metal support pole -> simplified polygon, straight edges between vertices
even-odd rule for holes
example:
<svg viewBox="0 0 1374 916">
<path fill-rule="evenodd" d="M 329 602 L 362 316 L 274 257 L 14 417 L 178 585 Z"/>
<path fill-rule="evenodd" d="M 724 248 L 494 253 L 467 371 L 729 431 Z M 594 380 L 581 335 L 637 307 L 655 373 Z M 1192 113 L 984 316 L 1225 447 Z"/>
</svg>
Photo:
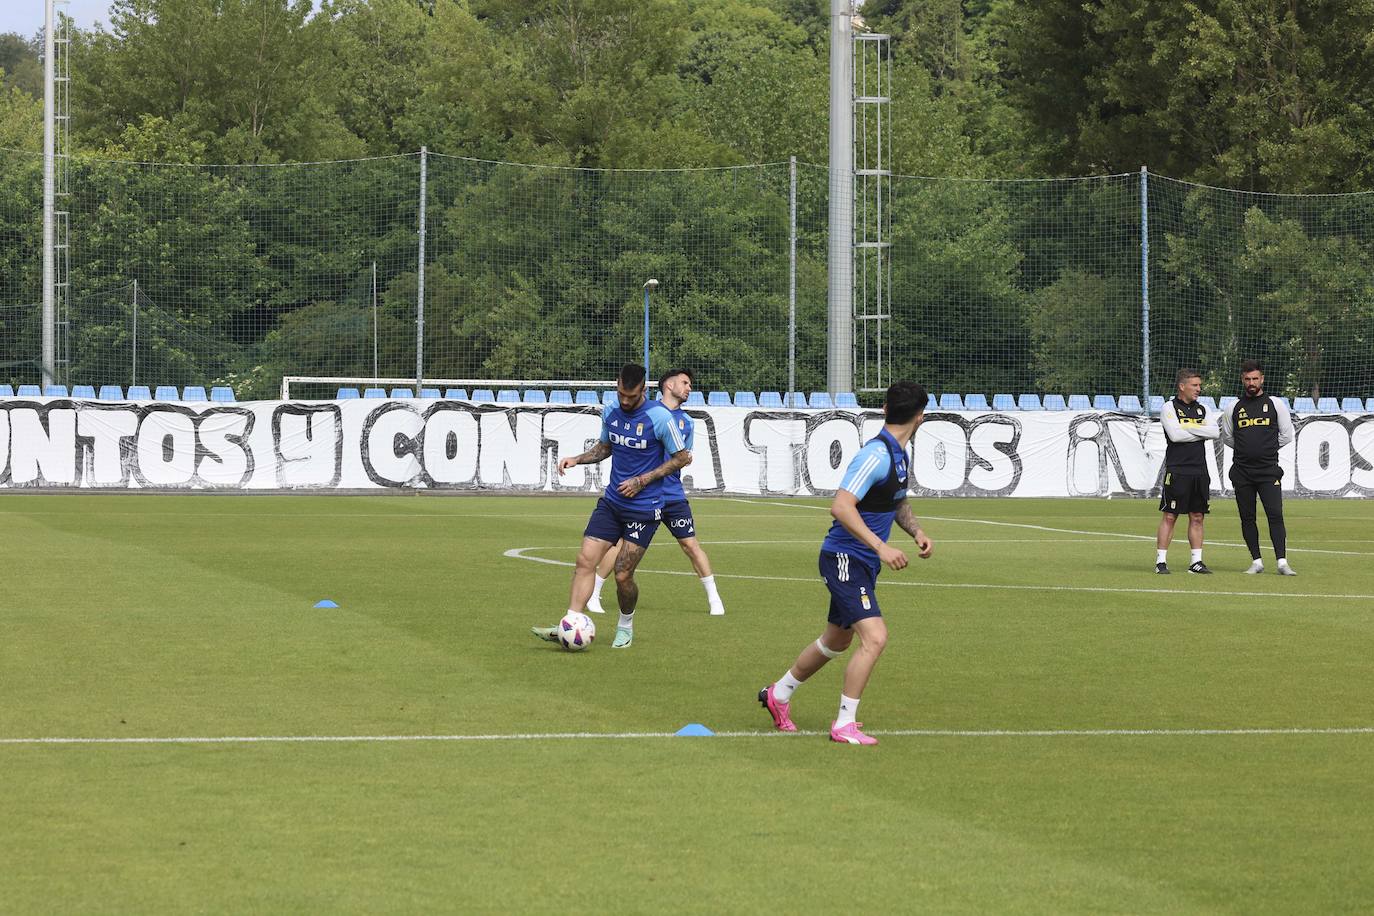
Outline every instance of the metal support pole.
<svg viewBox="0 0 1374 916">
<path fill-rule="evenodd" d="M 645 282 L 643 289 L 644 293 L 643 347 L 643 363 L 646 373 L 646 384 L 649 371 L 650 361 L 650 295 L 652 290 L 656 289 L 659 284 L 657 279 L 651 278 Z"/>
<path fill-rule="evenodd" d="M 54 249 L 55 237 L 56 154 L 55 95 L 55 28 L 56 20 L 54 0 L 45 0 L 44 50 L 43 59 L 44 73 L 43 210 L 42 301 L 41 381 L 44 390 L 54 382 L 56 326 L 55 294 L 56 254 Z"/>
<path fill-rule="evenodd" d="M 424 294 L 425 286 L 426 209 L 427 197 L 427 147 L 422 147 L 420 160 L 418 254 L 416 345 L 415 392 L 419 398 L 423 381 L 423 359 L 425 300 Z"/>
<path fill-rule="evenodd" d="M 1146 417 L 1150 415 L 1151 380 L 1150 375 L 1149 260 L 1148 182 L 1147 166 L 1142 165 L 1140 171 L 1141 245 L 1142 335 L 1142 369 L 1143 403 Z"/>
<path fill-rule="evenodd" d="M 138 281 L 134 278 L 132 286 L 132 345 L 130 386 L 137 384 L 137 361 L 138 339 Z"/>
<path fill-rule="evenodd" d="M 377 306 L 377 281 L 376 264 L 375 259 L 372 263 L 372 281 L 371 286 L 372 314 L 374 321 L 374 345 L 373 349 L 374 361 L 374 378 L 380 377 L 379 368 L 378 323 Z"/>
<path fill-rule="evenodd" d="M 788 375 L 787 392 L 796 391 L 796 283 L 797 215 L 797 161 L 795 156 L 791 156 L 789 164 L 789 250 Z"/>
<path fill-rule="evenodd" d="M 827 391 L 854 391 L 853 314 L 854 156 L 852 3 L 848 0 L 831 0 L 829 175 L 829 198 Z"/>
</svg>

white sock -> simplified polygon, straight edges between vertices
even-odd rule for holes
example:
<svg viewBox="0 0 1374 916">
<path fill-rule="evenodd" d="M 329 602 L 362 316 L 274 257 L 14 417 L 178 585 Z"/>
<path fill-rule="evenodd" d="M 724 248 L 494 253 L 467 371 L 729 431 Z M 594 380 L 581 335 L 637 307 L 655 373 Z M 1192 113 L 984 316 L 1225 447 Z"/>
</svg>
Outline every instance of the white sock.
<svg viewBox="0 0 1374 916">
<path fill-rule="evenodd" d="M 628 629 L 633 629 L 633 613 L 629 614 L 621 613 L 619 617 L 618 627 Z"/>
<path fill-rule="evenodd" d="M 1277 558 L 1277 565 L 1281 567 L 1285 567 L 1288 565 L 1286 557 Z"/>
<path fill-rule="evenodd" d="M 774 697 L 781 703 L 789 703 L 796 688 L 800 686 L 803 682 L 795 678 L 791 673 L 789 669 L 773 686 Z"/>
<path fill-rule="evenodd" d="M 1157 549 L 1157 563 L 1166 563 L 1167 549 Z"/>
<path fill-rule="evenodd" d="M 857 710 L 861 700 L 848 697 L 842 694 L 839 709 L 834 728 L 840 728 L 856 721 Z"/>
<path fill-rule="evenodd" d="M 699 579 L 707 593 L 709 602 L 713 604 L 722 604 L 715 582 L 714 575 L 702 577 Z"/>
<path fill-rule="evenodd" d="M 1257 558 L 1252 560 L 1252 567 L 1263 568 L 1263 564 L 1262 559 Z"/>
<path fill-rule="evenodd" d="M 1191 563 L 1198 563 L 1202 562 L 1202 555 L 1203 551 L 1200 549 L 1191 549 Z"/>
<path fill-rule="evenodd" d="M 599 602 L 603 586 L 607 580 L 599 575 L 595 575 L 594 589 L 591 597 Z"/>
</svg>

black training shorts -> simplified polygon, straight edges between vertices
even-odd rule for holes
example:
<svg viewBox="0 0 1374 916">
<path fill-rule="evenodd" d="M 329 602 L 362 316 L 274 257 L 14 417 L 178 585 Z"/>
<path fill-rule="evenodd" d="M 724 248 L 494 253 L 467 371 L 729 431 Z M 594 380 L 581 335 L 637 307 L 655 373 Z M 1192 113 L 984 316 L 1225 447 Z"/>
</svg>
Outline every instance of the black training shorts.
<svg viewBox="0 0 1374 916">
<path fill-rule="evenodd" d="M 1159 508 L 1161 512 L 1177 515 L 1209 512 L 1210 477 L 1206 473 L 1189 475 L 1171 471 L 1166 471 L 1162 488 Z"/>
</svg>

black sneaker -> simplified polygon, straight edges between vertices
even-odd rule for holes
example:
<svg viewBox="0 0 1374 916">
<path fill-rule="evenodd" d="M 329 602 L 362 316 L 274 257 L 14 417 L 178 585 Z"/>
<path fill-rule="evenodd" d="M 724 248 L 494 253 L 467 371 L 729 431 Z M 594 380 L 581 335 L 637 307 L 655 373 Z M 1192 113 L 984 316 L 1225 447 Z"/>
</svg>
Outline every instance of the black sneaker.
<svg viewBox="0 0 1374 916">
<path fill-rule="evenodd" d="M 1188 573 L 1199 574 L 1212 574 L 1212 571 L 1201 561 L 1191 564 L 1188 568 Z"/>
<path fill-rule="evenodd" d="M 1165 575 L 1171 574 L 1166 562 L 1161 562 L 1156 564 L 1155 570 L 1156 574 Z"/>
</svg>

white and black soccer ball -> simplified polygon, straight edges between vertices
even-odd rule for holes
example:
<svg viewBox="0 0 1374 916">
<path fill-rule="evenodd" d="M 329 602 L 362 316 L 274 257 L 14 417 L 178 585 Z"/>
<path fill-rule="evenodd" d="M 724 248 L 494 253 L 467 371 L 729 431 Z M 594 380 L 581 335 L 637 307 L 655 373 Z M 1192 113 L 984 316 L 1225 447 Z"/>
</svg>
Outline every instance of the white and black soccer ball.
<svg viewBox="0 0 1374 916">
<path fill-rule="evenodd" d="M 567 651 L 580 651 L 589 647 L 595 638 L 595 625 L 593 621 L 587 614 L 580 612 L 570 612 L 560 620 L 557 630 L 558 643 Z"/>
</svg>

